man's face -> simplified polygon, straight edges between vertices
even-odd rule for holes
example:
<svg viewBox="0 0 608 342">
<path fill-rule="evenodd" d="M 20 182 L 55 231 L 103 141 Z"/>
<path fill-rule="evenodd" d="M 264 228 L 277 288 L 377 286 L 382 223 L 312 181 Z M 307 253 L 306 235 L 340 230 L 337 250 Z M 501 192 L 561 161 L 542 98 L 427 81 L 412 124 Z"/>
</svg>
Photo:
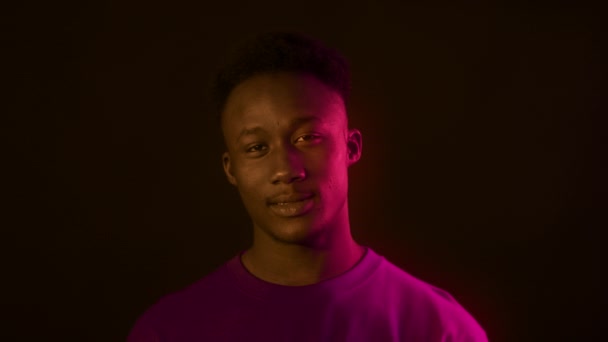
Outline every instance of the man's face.
<svg viewBox="0 0 608 342">
<path fill-rule="evenodd" d="M 347 168 L 359 159 L 361 150 L 361 137 L 358 130 L 348 130 L 344 103 L 339 94 L 308 73 L 278 73 L 257 75 L 239 84 L 231 93 L 222 116 L 222 125 L 227 151 L 223 157 L 224 169 L 230 183 L 237 187 L 244 204 L 253 221 L 255 229 L 275 240 L 286 243 L 308 244 L 341 225 L 348 225 L 347 192 Z"/>
</svg>

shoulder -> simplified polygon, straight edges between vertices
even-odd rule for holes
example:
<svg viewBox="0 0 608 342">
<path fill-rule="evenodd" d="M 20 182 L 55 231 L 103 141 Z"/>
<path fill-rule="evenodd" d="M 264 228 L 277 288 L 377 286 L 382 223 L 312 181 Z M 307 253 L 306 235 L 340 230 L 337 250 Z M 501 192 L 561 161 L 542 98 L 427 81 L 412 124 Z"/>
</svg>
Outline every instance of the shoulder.
<svg viewBox="0 0 608 342">
<path fill-rule="evenodd" d="M 221 305 L 221 292 L 231 285 L 229 276 L 226 271 L 226 265 L 224 265 L 213 272 L 192 284 L 180 290 L 162 297 L 152 305 L 138 318 L 129 335 L 128 342 L 155 342 L 165 341 L 164 336 L 170 331 L 175 331 L 180 329 L 180 327 L 194 317 L 198 317 L 213 312 L 213 307 Z"/>
<path fill-rule="evenodd" d="M 382 287 L 386 302 L 393 306 L 392 311 L 398 314 L 407 326 L 415 326 L 417 331 L 426 336 L 437 335 L 438 340 L 445 341 L 472 341 L 477 342 L 488 341 L 485 332 L 473 317 L 451 294 L 412 275 L 383 258 L 374 276 L 378 286 Z"/>
</svg>

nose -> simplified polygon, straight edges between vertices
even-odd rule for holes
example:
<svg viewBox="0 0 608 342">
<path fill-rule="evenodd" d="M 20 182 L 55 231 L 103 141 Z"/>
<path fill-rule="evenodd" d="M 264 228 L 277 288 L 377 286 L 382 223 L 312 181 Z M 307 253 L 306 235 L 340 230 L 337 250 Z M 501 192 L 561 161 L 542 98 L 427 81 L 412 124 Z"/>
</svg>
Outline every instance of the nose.
<svg viewBox="0 0 608 342">
<path fill-rule="evenodd" d="M 289 184 L 293 182 L 300 181 L 306 178 L 306 172 L 302 158 L 300 154 L 296 149 L 289 146 L 282 148 L 277 148 L 273 151 L 274 157 L 274 168 L 271 180 L 272 184 Z"/>
</svg>

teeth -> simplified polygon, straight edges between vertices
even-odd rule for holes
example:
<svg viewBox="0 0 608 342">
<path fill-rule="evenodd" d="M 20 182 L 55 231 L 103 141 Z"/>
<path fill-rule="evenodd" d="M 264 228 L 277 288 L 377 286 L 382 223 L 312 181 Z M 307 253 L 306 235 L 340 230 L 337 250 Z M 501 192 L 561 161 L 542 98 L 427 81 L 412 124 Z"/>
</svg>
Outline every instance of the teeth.
<svg viewBox="0 0 608 342">
<path fill-rule="evenodd" d="M 273 204 L 275 205 L 282 206 L 295 204 L 298 203 L 303 202 L 308 200 L 306 197 L 305 199 L 297 200 L 286 202 L 277 202 Z"/>
<path fill-rule="evenodd" d="M 295 201 L 291 202 L 280 202 L 276 204 L 278 205 L 287 205 L 299 202 L 302 202 L 300 201 Z"/>
</svg>

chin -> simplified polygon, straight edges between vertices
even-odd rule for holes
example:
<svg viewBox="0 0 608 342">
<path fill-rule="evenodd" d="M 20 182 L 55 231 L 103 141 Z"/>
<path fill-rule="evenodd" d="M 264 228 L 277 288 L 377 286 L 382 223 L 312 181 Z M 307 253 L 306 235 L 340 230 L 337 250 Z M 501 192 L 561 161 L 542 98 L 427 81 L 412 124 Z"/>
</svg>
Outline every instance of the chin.
<svg viewBox="0 0 608 342">
<path fill-rule="evenodd" d="M 318 225 L 314 225 L 309 222 L 302 222 L 289 222 L 278 225 L 274 225 L 262 230 L 274 240 L 286 244 L 309 245 L 314 245 L 324 233 L 324 229 Z"/>
</svg>

